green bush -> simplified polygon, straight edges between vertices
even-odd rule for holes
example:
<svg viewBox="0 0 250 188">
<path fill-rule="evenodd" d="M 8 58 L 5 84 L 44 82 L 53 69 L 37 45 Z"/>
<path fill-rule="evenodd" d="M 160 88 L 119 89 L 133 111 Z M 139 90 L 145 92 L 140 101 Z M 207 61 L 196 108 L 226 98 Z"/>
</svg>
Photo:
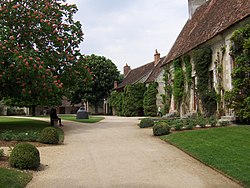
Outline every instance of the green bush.
<svg viewBox="0 0 250 188">
<path fill-rule="evenodd" d="M 40 136 L 40 141 L 41 143 L 50 144 L 58 144 L 59 142 L 59 135 L 56 129 L 52 127 L 47 127 L 43 129 Z"/>
<path fill-rule="evenodd" d="M 28 143 L 20 143 L 15 146 L 10 155 L 9 162 L 12 167 L 15 167 L 21 169 L 36 169 L 39 167 L 40 163 L 40 155 L 38 149 L 34 146 Z"/>
<path fill-rule="evenodd" d="M 162 122 L 157 122 L 153 127 L 153 132 L 154 136 L 157 136 L 166 135 L 170 133 L 170 129 L 171 129 L 169 125 L 165 122 L 161 121 Z"/>
<path fill-rule="evenodd" d="M 143 118 L 145 119 L 142 119 L 139 125 L 140 128 L 144 128 L 151 127 L 154 125 L 154 121 L 152 119 L 148 118 Z"/>
<path fill-rule="evenodd" d="M 206 126 L 206 119 L 203 117 L 198 117 L 197 122 L 198 124 L 201 128 L 205 128 Z"/>
<path fill-rule="evenodd" d="M 3 157 L 4 157 L 4 150 L 2 149 L 0 149 L 0 158 Z"/>
<path fill-rule="evenodd" d="M 196 125 L 196 120 L 194 119 L 187 119 L 185 125 L 186 123 L 186 129 L 188 130 L 192 130 Z"/>
<path fill-rule="evenodd" d="M 217 122 L 216 118 L 212 117 L 211 116 L 208 120 L 208 121 L 211 126 L 211 127 L 215 127 L 217 123 Z"/>
<path fill-rule="evenodd" d="M 219 121 L 219 125 L 224 127 L 229 125 L 231 123 L 228 121 Z"/>
<path fill-rule="evenodd" d="M 181 120 L 176 120 L 174 123 L 174 127 L 176 131 L 178 131 L 182 130 L 182 129 L 184 126 L 184 122 Z"/>
</svg>

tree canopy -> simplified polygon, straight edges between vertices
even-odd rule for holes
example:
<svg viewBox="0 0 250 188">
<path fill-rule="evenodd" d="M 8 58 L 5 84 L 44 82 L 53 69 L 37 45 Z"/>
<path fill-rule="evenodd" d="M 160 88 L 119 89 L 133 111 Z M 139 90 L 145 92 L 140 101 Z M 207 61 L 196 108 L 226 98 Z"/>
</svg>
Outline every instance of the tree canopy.
<svg viewBox="0 0 250 188">
<path fill-rule="evenodd" d="M 73 20 L 73 16 L 77 11 L 77 6 L 67 4 L 63 1 L 55 0 L 42 0 L 38 1 L 22 0 L 2 0 L 0 3 L 0 90 L 0 97 L 6 97 L 11 99 L 20 105 L 28 106 L 33 105 L 47 105 L 59 103 L 64 91 L 68 91 L 70 87 L 75 87 L 74 82 L 74 75 L 79 74 L 88 78 L 88 70 L 84 65 L 80 73 L 78 63 L 82 66 L 83 58 L 79 50 L 79 45 L 83 38 L 83 34 L 80 22 Z"/>
</svg>

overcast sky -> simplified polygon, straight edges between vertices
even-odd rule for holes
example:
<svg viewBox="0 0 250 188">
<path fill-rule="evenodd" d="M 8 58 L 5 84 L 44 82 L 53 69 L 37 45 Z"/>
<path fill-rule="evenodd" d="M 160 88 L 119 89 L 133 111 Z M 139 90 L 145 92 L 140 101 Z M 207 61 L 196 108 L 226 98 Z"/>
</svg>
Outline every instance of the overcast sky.
<svg viewBox="0 0 250 188">
<path fill-rule="evenodd" d="M 153 61 L 155 49 L 157 49 L 161 56 L 166 56 L 188 18 L 188 0 L 69 0 L 66 2 L 76 4 L 79 10 L 74 19 L 81 22 L 84 33 L 84 40 L 81 46 L 81 52 L 87 55 L 94 54 L 102 56 L 112 60 L 121 72 L 123 72 L 123 66 L 127 63 L 132 69 Z"/>
</svg>

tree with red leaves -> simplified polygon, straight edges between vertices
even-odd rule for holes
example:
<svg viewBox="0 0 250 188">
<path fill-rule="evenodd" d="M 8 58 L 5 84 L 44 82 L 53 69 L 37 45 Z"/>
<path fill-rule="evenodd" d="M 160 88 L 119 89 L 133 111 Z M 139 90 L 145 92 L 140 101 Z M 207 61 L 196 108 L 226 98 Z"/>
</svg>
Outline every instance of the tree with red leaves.
<svg viewBox="0 0 250 188">
<path fill-rule="evenodd" d="M 79 45 L 83 40 L 83 34 L 80 22 L 73 20 L 73 16 L 77 11 L 76 5 L 70 5 L 60 0 L 2 0 L 0 3 L 0 97 L 11 99 L 12 103 L 19 106 L 52 105 L 60 104 L 63 93 L 75 87 L 73 77 L 77 74 L 79 66 L 83 57 L 79 51 Z M 86 68 L 81 68 L 81 78 L 89 78 L 89 74 Z"/>
</svg>

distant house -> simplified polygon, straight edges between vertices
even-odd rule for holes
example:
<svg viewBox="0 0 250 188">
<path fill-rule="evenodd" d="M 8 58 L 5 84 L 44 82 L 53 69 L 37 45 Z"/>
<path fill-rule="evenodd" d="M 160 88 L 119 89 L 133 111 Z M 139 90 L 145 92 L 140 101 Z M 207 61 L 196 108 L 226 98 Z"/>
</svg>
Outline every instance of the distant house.
<svg viewBox="0 0 250 188">
<path fill-rule="evenodd" d="M 168 54 L 163 61 L 163 66 L 169 66 L 172 77 L 172 82 L 174 82 L 173 76 L 174 72 L 173 63 L 176 59 L 181 58 L 187 55 L 189 56 L 192 67 L 192 85 L 185 93 L 191 96 L 188 101 L 182 101 L 179 110 L 174 101 L 174 96 L 172 95 L 170 111 L 171 112 L 179 111 L 180 116 L 184 116 L 191 113 L 196 113 L 199 107 L 199 102 L 197 99 L 197 74 L 194 69 L 194 52 L 199 49 L 206 47 L 212 49 L 212 61 L 208 68 L 209 70 L 209 77 L 211 86 L 215 89 L 216 93 L 220 96 L 221 100 L 220 104 L 217 103 L 217 115 L 219 112 L 221 116 L 234 116 L 231 110 L 226 108 L 224 98 L 224 92 L 232 89 L 232 80 L 231 75 L 234 64 L 234 60 L 230 55 L 231 40 L 230 39 L 234 31 L 250 22 L 250 0 L 188 0 L 189 8 L 189 18 Z M 218 64 L 221 64 L 221 69 L 218 71 Z M 221 88 L 217 87 L 221 81 Z M 220 70 L 221 76 L 218 75 Z M 181 67 L 184 67 L 183 63 Z"/>
<path fill-rule="evenodd" d="M 152 82 L 158 82 L 158 91 L 156 105 L 162 107 L 161 97 L 160 95 L 164 93 L 163 71 L 162 65 L 164 58 L 164 57 L 160 58 L 160 54 L 156 49 L 154 56 L 154 61 L 151 62 L 141 66 L 134 69 L 131 69 L 129 65 L 124 66 L 124 78 L 122 82 L 118 85 L 114 85 L 114 89 L 118 91 L 122 91 L 126 85 L 130 84 L 132 85 L 138 83 L 145 83 L 146 85 Z"/>
</svg>

